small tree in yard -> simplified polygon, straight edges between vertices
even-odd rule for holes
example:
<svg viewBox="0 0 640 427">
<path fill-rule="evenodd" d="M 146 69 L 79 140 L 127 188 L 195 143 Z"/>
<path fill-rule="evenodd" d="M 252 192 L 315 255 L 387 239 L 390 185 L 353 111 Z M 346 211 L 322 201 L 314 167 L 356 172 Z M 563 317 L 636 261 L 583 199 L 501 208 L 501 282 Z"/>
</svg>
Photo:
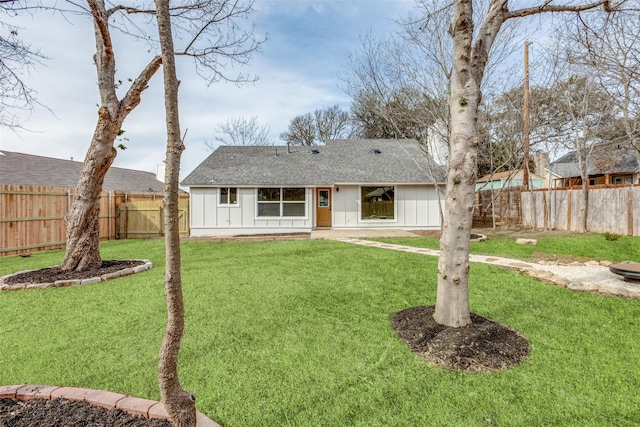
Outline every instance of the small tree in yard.
<svg viewBox="0 0 640 427">
<path fill-rule="evenodd" d="M 162 61 L 163 65 L 165 107 L 167 135 L 166 164 L 163 207 L 164 211 L 165 244 L 166 258 L 165 291 L 168 314 L 167 325 L 160 353 L 158 369 L 159 382 L 162 399 L 175 427 L 194 427 L 196 422 L 195 397 L 181 388 L 178 373 L 178 356 L 184 329 L 184 308 L 181 277 L 180 243 L 178 213 L 180 159 L 184 146 L 180 138 L 180 131 L 178 101 L 178 88 L 179 84 L 177 80 L 169 4 L 169 0 L 155 0 Z"/>
<path fill-rule="evenodd" d="M 452 19 L 449 31 L 453 39 L 453 53 L 451 87 L 449 99 L 449 112 L 451 120 L 450 151 L 445 207 L 446 215 L 440 242 L 441 250 L 438 269 L 438 287 L 434 318 L 438 323 L 453 327 L 460 327 L 471 323 L 468 295 L 469 261 L 470 239 L 477 168 L 478 135 L 477 128 L 478 108 L 482 98 L 481 85 L 494 42 L 504 23 L 508 20 L 544 13 L 579 12 L 600 8 L 608 13 L 620 8 L 627 2 L 599 1 L 567 1 L 563 4 L 546 1 L 532 2 L 530 7 L 511 9 L 509 0 L 491 0 L 487 2 L 468 0 L 456 0 L 443 2 L 423 2 L 430 12 L 426 18 L 427 28 L 431 14 L 449 13 Z M 476 28 L 476 22 L 481 24 Z"/>
<path fill-rule="evenodd" d="M 112 28 L 117 25 L 117 17 L 123 13 L 126 17 L 156 14 L 154 9 L 146 6 L 112 5 L 107 9 L 105 0 L 87 0 L 87 8 L 69 0 L 69 6 L 76 8 L 78 13 L 89 13 L 93 21 L 96 45 L 95 61 L 100 95 L 97 123 L 83 165 L 72 205 L 67 217 L 67 233 L 66 252 L 61 267 L 65 270 L 86 270 L 101 266 L 102 261 L 99 250 L 99 199 L 105 175 L 116 157 L 114 143 L 120 133 L 124 119 L 141 103 L 141 95 L 162 63 L 162 58 L 158 55 L 152 56 L 148 63 L 135 78 L 122 98 L 118 97 L 117 90 L 120 83 L 116 77 L 116 57 L 111 35 Z M 224 73 L 224 63 L 246 63 L 262 41 L 255 40 L 252 30 L 243 30 L 238 21 L 247 17 L 253 10 L 253 0 L 204 0 L 197 2 L 188 2 L 170 8 L 170 14 L 177 20 L 176 31 L 182 31 L 181 39 L 187 43 L 175 54 L 191 57 L 195 61 L 197 69 L 211 81 L 224 80 L 239 82 L 250 80 L 247 76 L 227 77 Z M 123 30 L 143 27 L 125 22 Z M 148 40 L 152 39 L 145 34 L 139 34 Z M 50 8 L 45 3 L 42 8 Z"/>
</svg>

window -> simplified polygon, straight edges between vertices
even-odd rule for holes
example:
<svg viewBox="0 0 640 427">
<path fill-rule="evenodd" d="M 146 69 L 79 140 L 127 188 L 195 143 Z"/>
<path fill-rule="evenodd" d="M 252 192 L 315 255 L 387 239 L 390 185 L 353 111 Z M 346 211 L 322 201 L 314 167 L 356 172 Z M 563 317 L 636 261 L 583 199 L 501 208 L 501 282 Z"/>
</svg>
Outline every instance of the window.
<svg viewBox="0 0 640 427">
<path fill-rule="evenodd" d="M 614 176 L 614 184 L 632 184 L 633 182 L 633 176 L 631 175 L 617 175 L 619 176 Z"/>
<path fill-rule="evenodd" d="M 225 188 L 220 188 L 220 204 L 233 204 L 233 205 L 237 204 L 237 188 L 231 187 L 223 187 Z"/>
<path fill-rule="evenodd" d="M 304 217 L 306 212 L 306 192 L 304 188 L 258 188 L 257 193 L 257 217 Z"/>
<path fill-rule="evenodd" d="M 282 216 L 287 217 L 296 217 L 305 216 L 305 188 L 283 188 L 283 195 Z"/>
<path fill-rule="evenodd" d="M 395 188 L 392 186 L 387 186 L 383 187 L 361 187 L 361 220 L 377 220 L 379 219 L 390 220 L 394 219 L 395 211 L 395 196 L 394 198 Z"/>
</svg>

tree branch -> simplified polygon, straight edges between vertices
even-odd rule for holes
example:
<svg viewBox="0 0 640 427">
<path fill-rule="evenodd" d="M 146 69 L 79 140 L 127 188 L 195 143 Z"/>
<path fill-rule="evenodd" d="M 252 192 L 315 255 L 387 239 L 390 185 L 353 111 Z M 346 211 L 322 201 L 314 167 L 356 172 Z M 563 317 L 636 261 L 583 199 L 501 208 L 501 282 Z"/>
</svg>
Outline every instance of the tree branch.
<svg viewBox="0 0 640 427">
<path fill-rule="evenodd" d="M 606 12 L 611 12 L 615 11 L 611 7 L 609 0 L 602 0 L 582 5 L 575 6 L 567 5 L 550 5 L 551 1 L 547 1 L 543 4 L 535 7 L 519 9 L 512 11 L 507 14 L 506 19 L 530 16 L 532 15 L 544 13 L 573 12 L 581 12 L 597 8 L 602 6 Z"/>
<path fill-rule="evenodd" d="M 147 87 L 150 80 L 162 64 L 162 60 L 161 56 L 156 56 L 151 60 L 134 81 L 120 103 L 121 108 L 123 108 L 129 111 L 135 108 L 140 102 L 141 94 Z"/>
</svg>

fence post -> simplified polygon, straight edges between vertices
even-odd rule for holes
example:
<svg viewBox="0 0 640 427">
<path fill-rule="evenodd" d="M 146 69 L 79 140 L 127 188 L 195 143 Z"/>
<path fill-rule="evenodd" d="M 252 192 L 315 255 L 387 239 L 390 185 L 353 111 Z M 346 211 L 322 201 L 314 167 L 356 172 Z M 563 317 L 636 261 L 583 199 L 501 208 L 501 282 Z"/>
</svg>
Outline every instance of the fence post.
<svg viewBox="0 0 640 427">
<path fill-rule="evenodd" d="M 567 191 L 567 230 L 571 232 L 571 228 L 572 208 L 572 190 L 570 189 L 568 190 Z"/>
<path fill-rule="evenodd" d="M 630 185 L 629 187 L 627 199 L 627 236 L 633 236 L 634 225 L 633 216 L 633 185 Z"/>
<path fill-rule="evenodd" d="M 546 192 L 542 191 L 543 205 L 543 223 L 542 225 L 544 230 L 547 230 L 548 220 L 548 216 L 547 201 Z"/>
</svg>

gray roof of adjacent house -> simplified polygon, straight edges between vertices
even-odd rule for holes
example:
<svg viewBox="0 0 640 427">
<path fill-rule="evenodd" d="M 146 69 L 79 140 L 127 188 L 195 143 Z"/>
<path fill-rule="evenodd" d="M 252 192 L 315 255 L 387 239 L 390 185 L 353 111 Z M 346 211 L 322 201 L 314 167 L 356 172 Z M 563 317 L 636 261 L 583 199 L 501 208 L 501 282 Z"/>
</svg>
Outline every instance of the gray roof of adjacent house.
<svg viewBox="0 0 640 427">
<path fill-rule="evenodd" d="M 81 172 L 82 162 L 45 157 L 0 150 L 0 184 L 26 185 L 75 188 Z M 115 167 L 111 167 L 107 172 L 102 189 L 132 192 L 163 192 L 163 183 L 157 180 L 154 173 Z"/>
<path fill-rule="evenodd" d="M 606 174 L 611 173 L 640 173 L 640 167 L 638 163 L 638 157 L 633 147 L 628 145 L 610 144 L 603 143 L 597 145 L 589 155 L 589 160 L 587 166 L 587 175 L 589 176 Z M 555 175 L 562 178 L 576 177 L 581 175 L 578 163 L 577 151 L 571 151 L 550 164 L 548 170 Z"/>
<path fill-rule="evenodd" d="M 246 186 L 287 185 L 291 186 L 312 185 L 329 185 L 355 183 L 440 183 L 445 181 L 445 170 L 426 155 L 415 140 L 398 140 L 363 139 L 359 140 L 329 140 L 322 146 L 307 147 L 290 146 L 220 146 L 180 183 L 185 186 Z"/>
</svg>

